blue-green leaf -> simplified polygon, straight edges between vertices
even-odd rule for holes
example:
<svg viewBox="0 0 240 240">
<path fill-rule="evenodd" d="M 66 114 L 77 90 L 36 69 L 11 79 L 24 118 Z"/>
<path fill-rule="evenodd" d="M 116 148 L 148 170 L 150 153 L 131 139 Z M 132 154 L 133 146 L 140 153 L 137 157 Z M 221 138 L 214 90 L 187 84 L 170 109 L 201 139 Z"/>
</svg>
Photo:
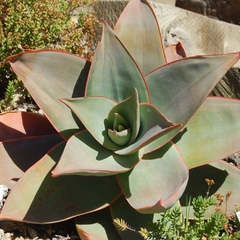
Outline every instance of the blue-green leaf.
<svg viewBox="0 0 240 240">
<path fill-rule="evenodd" d="M 138 67 L 127 50 L 122 44 L 110 27 L 103 21 L 103 33 L 101 42 L 97 48 L 94 59 L 92 65 L 90 69 L 90 75 L 87 82 L 86 92 L 86 96 L 104 96 L 112 99 L 118 102 L 120 102 L 131 96 L 135 88 L 137 89 L 139 96 L 139 102 L 149 102 L 149 97 L 147 87 L 144 79 Z"/>
<path fill-rule="evenodd" d="M 66 175 L 75 175 L 98 176 L 103 176 L 114 175 L 119 173 L 128 171 L 137 164 L 139 160 L 142 156 L 142 152 L 137 152 L 131 155 L 125 156 L 117 155 L 112 151 L 104 147 L 97 142 L 87 131 L 83 131 L 73 136 L 69 139 L 62 155 L 60 161 L 56 167 L 52 172 L 53 176 Z"/>
</svg>

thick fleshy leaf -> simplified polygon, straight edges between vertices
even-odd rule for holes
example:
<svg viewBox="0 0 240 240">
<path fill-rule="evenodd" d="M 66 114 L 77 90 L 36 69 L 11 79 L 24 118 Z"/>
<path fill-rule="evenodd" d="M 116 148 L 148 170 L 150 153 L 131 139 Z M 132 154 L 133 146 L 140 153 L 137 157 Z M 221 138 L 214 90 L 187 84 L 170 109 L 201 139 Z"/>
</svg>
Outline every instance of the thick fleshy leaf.
<svg viewBox="0 0 240 240">
<path fill-rule="evenodd" d="M 125 148 L 115 151 L 118 154 L 123 155 L 130 154 L 138 150 L 154 141 L 155 141 L 155 145 L 155 149 L 159 148 L 172 139 L 176 133 L 176 129 L 180 131 L 182 124 L 174 124 L 168 121 L 153 105 L 146 103 L 141 103 L 140 106 L 140 130 L 137 138 L 134 143 L 130 145 Z M 154 150 L 149 146 L 148 151 L 149 153 L 150 149 Z M 158 144 L 156 147 L 156 142 Z M 146 153 L 145 149 L 144 150 Z"/>
<path fill-rule="evenodd" d="M 113 175 L 119 173 L 128 171 L 130 169 L 135 165 L 136 165 L 141 157 L 141 153 L 137 152 L 131 155 L 125 156 L 121 156 L 116 154 L 112 151 L 107 149 L 101 145 L 93 138 L 89 132 L 83 131 L 73 136 L 69 139 L 62 155 L 60 161 L 56 167 L 51 173 L 55 176 L 69 174 L 92 176 L 98 176 Z"/>
<path fill-rule="evenodd" d="M 87 83 L 85 95 L 88 96 L 104 96 L 112 99 L 118 102 L 120 102 L 126 99 L 131 96 L 136 87 L 138 92 L 140 102 L 149 102 L 149 96 L 147 88 L 146 83 L 138 67 L 134 61 L 129 53 L 122 44 L 113 31 L 104 21 L 103 24 L 103 33 L 102 37 L 101 42 L 97 48 L 93 62 L 90 69 L 90 74 Z"/>
<path fill-rule="evenodd" d="M 161 217 L 159 213 L 151 214 L 142 214 L 138 212 L 130 206 L 124 197 L 123 196 L 118 199 L 112 204 L 110 206 L 111 214 L 113 219 L 121 219 L 125 221 L 133 230 L 134 228 L 136 232 L 128 230 L 124 231 L 118 231 L 121 237 L 121 239 L 128 240 L 143 240 L 143 238 L 137 231 L 141 229 L 139 228 L 144 228 L 148 229 L 152 222 L 155 222 L 161 218 L 159 217 Z"/>
<path fill-rule="evenodd" d="M 129 129 L 124 129 L 120 131 L 119 131 L 108 129 L 108 135 L 109 137 L 112 141 L 120 146 L 122 146 L 126 145 L 129 141 L 131 137 L 132 133 L 131 135 L 131 129 L 127 128 Z"/>
<path fill-rule="evenodd" d="M 112 217 L 111 217 L 109 208 L 105 208 L 105 209 L 86 215 L 75 218 L 76 228 L 81 239 L 82 240 L 108 240 L 106 239 L 113 240 L 121 240 L 121 239 L 114 226 Z"/>
<path fill-rule="evenodd" d="M 106 120 L 109 112 L 117 103 L 110 99 L 103 97 L 85 97 L 87 98 L 65 99 L 60 100 L 67 105 L 76 115 L 79 118 L 86 128 L 98 142 L 107 148 L 115 150 L 121 147 L 113 143 L 111 139 L 109 139 L 108 134 L 106 130 Z"/>
<path fill-rule="evenodd" d="M 53 147 L 57 144 L 63 140 L 59 134 L 50 134 L 52 135 L 47 135 L 31 137 L 23 137 L 10 141 L 5 141 L 0 143 L 0 183 L 5 185 L 11 189 L 16 183 L 23 174 L 30 167 L 34 164 L 41 158 Z"/>
<path fill-rule="evenodd" d="M 83 214 L 91 212 L 95 210 L 104 208 L 120 196 L 121 192 L 116 181 L 115 177 L 105 177 L 101 178 L 97 177 L 69 176 L 62 176 L 54 179 L 51 175 L 52 169 L 58 161 L 63 151 L 65 145 L 64 143 L 59 145 L 52 150 L 39 161 L 30 168 L 21 178 L 12 190 L 5 203 L 0 215 L 0 220 L 5 220 L 9 219 L 18 221 L 22 221 L 36 223 L 46 223 L 55 222 L 71 218 Z"/>
<path fill-rule="evenodd" d="M 138 92 L 134 88 L 133 94 L 127 99 L 126 99 L 112 108 L 108 115 L 107 119 L 107 123 L 108 127 L 113 129 L 114 121 L 114 114 L 117 113 L 119 114 L 125 119 L 131 130 L 131 137 L 128 143 L 128 145 L 132 143 L 136 138 L 138 134 L 140 126 L 140 113 L 139 109 Z"/>
<path fill-rule="evenodd" d="M 178 61 L 168 64 L 163 67 L 156 70 L 149 74 L 146 78 L 150 93 L 152 103 L 171 121 L 184 124 L 189 120 L 212 90 L 213 88 L 231 66 L 239 60 L 239 53 L 231 53 L 226 55 L 204 56 L 200 56 L 182 59 Z"/>
<path fill-rule="evenodd" d="M 53 123 L 54 127 L 66 137 L 68 137 L 80 129 L 83 129 L 81 123 L 77 121 L 71 111 L 59 101 L 59 98 L 79 97 L 83 96 L 86 81 L 90 65 L 85 59 L 63 52 L 51 50 L 43 50 L 39 51 L 28 51 L 6 58 L 10 63 L 12 68 L 19 77 L 21 79 L 31 95 L 44 112 L 49 120 Z"/>
<path fill-rule="evenodd" d="M 52 126 L 50 122 L 42 115 L 34 113 L 24 112 L 12 112 L 8 113 L 0 114 L 0 140 L 2 141 L 0 144 L 0 183 L 5 185 L 11 188 L 15 185 L 18 180 L 28 168 L 35 163 L 47 152 L 55 145 L 62 141 L 62 139 Z M 38 147 L 41 145 L 41 148 Z"/>
<path fill-rule="evenodd" d="M 196 197 L 200 195 L 205 196 L 208 188 L 207 184 L 205 179 L 209 179 L 214 180 L 215 184 L 211 186 L 209 194 L 212 195 L 217 194 L 221 194 L 223 197 L 223 203 L 219 207 L 213 206 L 209 208 L 205 215 L 206 218 L 209 218 L 211 214 L 215 213 L 217 208 L 221 210 L 225 214 L 229 216 L 234 214 L 236 210 L 240 207 L 240 201 L 239 203 L 240 195 L 239 191 L 240 187 L 240 183 L 239 179 L 240 173 L 240 169 L 224 161 L 218 161 L 207 165 L 201 166 L 190 170 L 189 177 L 189 181 L 186 189 L 180 201 L 183 209 L 183 215 L 186 211 L 186 199 Z M 189 213 L 190 218 L 194 218 L 194 217 L 191 205 Z M 226 202 L 226 197 L 229 192 L 232 192 L 230 196 Z"/>
<path fill-rule="evenodd" d="M 193 168 L 204 164 L 223 159 L 226 157 L 231 155 L 239 150 L 240 146 L 240 100 L 222 98 L 208 97 L 187 124 L 185 128 L 174 140 L 183 157 L 184 160 L 189 168 Z"/>
<path fill-rule="evenodd" d="M 167 142 L 179 133 L 180 130 L 181 132 L 182 126 L 183 125 L 176 125 L 171 128 L 171 127 L 160 136 L 160 137 L 153 141 L 147 144 L 144 148 L 144 154 L 147 154 L 151 152 L 156 150 L 162 146 L 164 145 L 162 144 Z"/>
<path fill-rule="evenodd" d="M 0 115 L 0 141 L 10 140 L 23 137 L 26 136 L 38 136 L 51 134 L 55 134 L 56 132 L 52 125 L 51 124 L 47 119 L 45 116 L 39 114 L 27 112 L 11 112 L 9 113 L 5 113 Z"/>
<path fill-rule="evenodd" d="M 115 33 L 125 45 L 130 52 L 142 71 L 144 75 L 161 66 L 165 64 L 165 58 L 164 54 L 162 41 L 157 19 L 148 1 L 144 0 L 134 0 L 129 2 L 127 6 L 121 14 L 114 29 Z"/>
<path fill-rule="evenodd" d="M 175 203 L 181 196 L 186 186 L 188 178 L 188 169 L 180 154 L 173 144 L 169 143 L 161 148 L 149 154 L 143 156 L 141 160 L 131 171 L 117 175 L 117 178 L 124 194 L 129 203 L 133 208 L 142 213 L 154 213 L 163 211 L 175 204 Z"/>
<path fill-rule="evenodd" d="M 165 52 L 166 58 L 168 63 L 184 58 L 188 57 L 187 56 L 185 50 L 180 42 L 177 44 L 169 46 L 166 49 L 165 47 Z"/>
</svg>

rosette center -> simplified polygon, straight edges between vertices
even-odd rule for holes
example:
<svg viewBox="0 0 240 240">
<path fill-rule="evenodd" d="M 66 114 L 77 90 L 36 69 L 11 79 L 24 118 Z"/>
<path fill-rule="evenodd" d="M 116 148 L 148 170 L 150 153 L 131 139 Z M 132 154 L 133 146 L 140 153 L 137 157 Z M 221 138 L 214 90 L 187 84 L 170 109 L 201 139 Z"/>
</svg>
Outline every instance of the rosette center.
<svg viewBox="0 0 240 240">
<path fill-rule="evenodd" d="M 114 119 L 112 129 L 108 128 L 108 135 L 111 140 L 116 144 L 120 146 L 122 146 L 126 145 L 129 141 L 131 137 L 131 128 L 130 128 L 128 123 L 124 118 L 124 117 L 117 113 L 114 113 Z"/>
</svg>

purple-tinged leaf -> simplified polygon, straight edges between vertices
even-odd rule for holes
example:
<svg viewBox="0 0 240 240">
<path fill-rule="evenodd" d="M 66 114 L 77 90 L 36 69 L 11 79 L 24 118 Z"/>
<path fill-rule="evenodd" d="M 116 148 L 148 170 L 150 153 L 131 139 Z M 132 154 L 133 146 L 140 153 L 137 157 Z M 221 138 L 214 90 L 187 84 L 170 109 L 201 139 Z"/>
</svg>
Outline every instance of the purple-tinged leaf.
<svg viewBox="0 0 240 240">
<path fill-rule="evenodd" d="M 107 122 L 108 128 L 112 128 L 113 130 L 114 114 L 116 113 L 120 114 L 128 124 L 131 131 L 131 135 L 130 139 L 127 144 L 129 145 L 129 144 L 133 143 L 137 136 L 139 131 L 140 125 L 140 114 L 138 97 L 138 93 L 135 88 L 131 96 L 127 99 L 126 99 L 112 108 L 109 113 L 107 118 Z"/>
<path fill-rule="evenodd" d="M 169 46 L 166 48 L 165 47 L 165 52 L 166 58 L 168 63 L 184 58 L 188 57 L 187 56 L 185 50 L 180 42 L 177 44 L 176 44 Z"/>
<path fill-rule="evenodd" d="M 47 119 L 45 116 L 39 114 L 27 112 L 12 112 L 8 113 L 5 113 L 0 115 L 0 141 L 12 140 L 14 139 L 23 137 L 28 136 L 36 136 L 52 134 L 58 133 L 56 131 L 51 124 Z"/>
<path fill-rule="evenodd" d="M 188 167 L 192 168 L 223 159 L 239 151 L 240 141 L 240 100 L 212 97 L 208 97 L 193 116 L 187 124 L 185 128 L 174 140 L 182 155 Z"/>
<path fill-rule="evenodd" d="M 87 98 L 65 99 L 60 100 L 67 105 L 76 115 L 80 120 L 86 128 L 98 142 L 107 148 L 115 150 L 121 147 L 112 142 L 109 138 L 106 129 L 106 125 L 107 117 L 109 112 L 117 103 L 110 99 L 103 97 L 85 97 Z"/>
<path fill-rule="evenodd" d="M 83 59 L 74 55 L 63 52 L 51 50 L 41 50 L 37 51 L 28 51 L 7 58 L 12 68 L 18 76 L 23 82 L 28 91 L 55 127 L 63 136 L 67 138 L 78 131 L 83 128 L 80 122 L 76 120 L 70 110 L 59 101 L 59 98 L 79 97 L 83 96 L 90 63 Z"/>
<path fill-rule="evenodd" d="M 63 140 L 59 134 L 55 130 L 47 119 L 47 118 L 42 115 L 33 113 L 23 112 L 11 112 L 11 113 L 0 114 L 0 138 L 2 142 L 0 144 L 0 182 L 6 186 L 11 189 L 16 183 L 26 170 L 34 164 L 50 150 L 50 149 Z"/>
<path fill-rule="evenodd" d="M 186 124 L 212 90 L 217 83 L 231 66 L 239 60 L 239 53 L 230 53 L 230 54 L 210 56 L 200 56 L 182 59 L 164 66 L 154 71 L 147 76 L 146 79 L 149 89 L 152 102 L 159 110 L 159 111 L 171 121 L 178 123 Z"/>
<path fill-rule="evenodd" d="M 31 137 L 22 137 L 19 139 L 8 141 L 4 141 L 0 143 L 0 182 L 6 186 L 11 189 L 17 182 L 26 171 L 49 151 L 53 147 L 57 144 L 63 140 L 59 134 L 50 134 L 52 135 L 47 135 Z"/>
<path fill-rule="evenodd" d="M 174 205 L 184 192 L 188 179 L 188 169 L 176 147 L 172 144 L 168 143 L 161 148 L 153 152 L 143 156 L 140 162 L 130 171 L 116 175 L 122 190 L 127 200 L 132 207 L 141 213 L 154 213 L 163 211 Z"/>
<path fill-rule="evenodd" d="M 109 239 L 116 240 L 121 240 L 121 239 L 114 226 L 112 217 L 111 217 L 109 208 L 105 208 L 105 209 L 86 215 L 75 218 L 76 228 L 81 239 L 82 240 L 94 240 L 92 239 L 103 240 Z"/>
<path fill-rule="evenodd" d="M 161 36 L 159 28 L 157 19 L 148 1 L 144 0 L 134 0 L 130 1 L 120 16 L 114 29 L 116 34 L 124 44 L 127 48 L 133 57 L 136 61 L 144 75 L 148 74 L 150 72 L 166 63 Z"/>
<path fill-rule="evenodd" d="M 113 31 L 104 21 L 103 23 L 103 33 L 101 41 L 97 48 L 94 59 L 92 65 L 90 69 L 90 74 L 87 83 L 85 95 L 88 96 L 104 96 L 114 100 L 120 102 L 131 96 L 136 87 L 138 92 L 140 102 L 149 102 L 149 95 L 146 83 L 137 65 L 129 53 L 122 44 Z"/>
<path fill-rule="evenodd" d="M 52 172 L 53 176 L 66 175 L 73 174 L 77 175 L 96 176 L 104 176 L 115 175 L 119 173 L 128 171 L 137 164 L 139 160 L 142 156 L 142 152 L 137 152 L 131 155 L 125 156 L 117 155 L 112 151 L 107 149 L 101 145 L 91 136 L 89 132 L 83 131 L 73 136 L 69 139 L 58 164 Z"/>
<path fill-rule="evenodd" d="M 143 152 L 147 153 L 161 147 L 168 142 L 175 136 L 177 132 L 181 130 L 182 124 L 175 124 L 168 121 L 153 105 L 146 103 L 140 103 L 140 130 L 136 140 L 130 145 L 122 149 L 115 151 L 115 153 L 122 155 L 132 154 L 133 152 L 137 151 L 145 146 L 148 148 Z M 154 142 L 154 145 L 150 144 Z M 147 147 L 149 143 L 150 147 Z"/>
<path fill-rule="evenodd" d="M 35 164 L 27 170 L 11 191 L 5 203 L 0 215 L 0 220 L 6 220 L 10 219 L 16 221 L 21 221 L 35 223 L 51 223 L 61 221 L 107 207 L 112 202 L 119 197 L 121 193 L 115 177 L 94 177 L 72 176 L 62 176 L 54 178 L 50 175 L 53 168 L 59 160 L 65 146 L 65 142 L 58 145 Z"/>
</svg>

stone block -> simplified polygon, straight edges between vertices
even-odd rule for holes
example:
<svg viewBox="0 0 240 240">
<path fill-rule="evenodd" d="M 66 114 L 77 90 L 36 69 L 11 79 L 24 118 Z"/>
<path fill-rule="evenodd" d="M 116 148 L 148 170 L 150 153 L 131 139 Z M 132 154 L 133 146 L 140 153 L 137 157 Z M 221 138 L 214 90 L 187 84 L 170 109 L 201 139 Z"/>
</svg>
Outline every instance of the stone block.
<svg viewBox="0 0 240 240">
<path fill-rule="evenodd" d="M 161 30 L 163 42 L 165 46 L 168 46 L 175 43 L 179 40 L 185 48 L 188 56 L 207 54 L 219 54 L 240 51 L 240 42 L 239 38 L 240 32 L 240 26 L 209 18 L 205 16 L 198 14 L 167 4 L 162 4 L 160 0 L 150 1 L 150 2 L 158 20 Z M 213 92 L 214 95 L 219 95 L 229 97 L 240 97 L 240 74 L 237 68 L 236 70 L 230 70 L 226 76 L 220 82 Z M 128 1 L 99 1 L 95 8 L 99 18 L 103 18 L 113 27 L 120 14 L 126 5 Z M 234 66 L 236 67 L 240 67 L 240 61 Z M 101 34 L 99 30 L 98 37 L 99 41 Z"/>
<path fill-rule="evenodd" d="M 176 0 L 176 6 L 181 8 L 212 17 L 216 18 L 223 21 L 240 25 L 240 7 L 239 0 L 187 0 Z"/>
</svg>

